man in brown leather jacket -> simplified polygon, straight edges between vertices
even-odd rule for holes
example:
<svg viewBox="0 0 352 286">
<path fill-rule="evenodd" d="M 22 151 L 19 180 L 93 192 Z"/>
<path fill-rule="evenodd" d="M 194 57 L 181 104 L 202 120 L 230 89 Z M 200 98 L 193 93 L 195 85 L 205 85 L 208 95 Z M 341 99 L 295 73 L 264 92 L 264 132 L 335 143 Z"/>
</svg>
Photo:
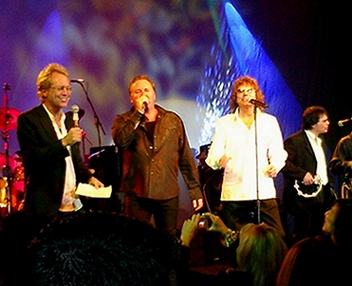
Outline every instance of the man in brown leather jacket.
<svg viewBox="0 0 352 286">
<path fill-rule="evenodd" d="M 178 172 L 180 171 L 188 188 L 195 212 L 203 207 L 203 200 L 196 166 L 182 120 L 178 115 L 155 104 L 156 96 L 155 83 L 148 77 L 143 75 L 133 78 L 129 85 L 130 100 L 133 105 L 130 111 L 116 116 L 112 128 L 112 138 L 122 153 L 122 190 L 125 194 L 125 214 L 149 222 L 153 214 L 155 226 L 160 229 L 175 235 L 176 231 L 179 200 Z"/>
</svg>

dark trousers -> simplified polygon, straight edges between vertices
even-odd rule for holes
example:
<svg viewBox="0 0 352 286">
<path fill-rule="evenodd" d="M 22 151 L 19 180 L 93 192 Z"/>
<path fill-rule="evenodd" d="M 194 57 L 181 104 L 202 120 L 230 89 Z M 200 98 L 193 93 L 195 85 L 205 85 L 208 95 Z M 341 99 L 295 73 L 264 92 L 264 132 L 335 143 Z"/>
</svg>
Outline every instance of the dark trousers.
<svg viewBox="0 0 352 286">
<path fill-rule="evenodd" d="M 282 225 L 279 210 L 278 204 L 276 199 L 269 199 L 265 200 L 260 200 L 259 211 L 259 221 L 258 218 L 257 200 L 249 201 L 223 201 L 223 216 L 225 224 L 230 228 L 234 230 L 239 230 L 244 224 L 249 223 L 253 223 L 264 222 L 269 225 L 277 229 L 284 239 L 285 237 L 285 232 Z"/>
<path fill-rule="evenodd" d="M 231 229 L 234 230 L 240 230 L 242 226 L 248 223 L 259 223 L 263 222 L 277 229 L 286 243 L 286 238 L 284 229 L 281 222 L 281 216 L 280 216 L 278 204 L 276 199 L 268 199 L 266 200 L 260 200 L 259 209 L 258 213 L 258 203 L 256 200 L 248 201 L 222 201 L 223 207 L 222 215 L 224 223 Z M 235 268 L 237 267 L 236 252 L 238 245 L 239 241 L 237 241 L 230 246 L 229 251 L 230 265 Z M 259 219 L 257 218 L 259 213 Z"/>
<path fill-rule="evenodd" d="M 332 192 L 329 185 L 326 185 L 320 193 L 316 197 L 310 198 L 299 197 L 299 210 L 294 215 L 293 242 L 293 243 L 310 236 L 315 236 L 323 234 L 322 228 L 324 223 L 325 212 L 330 209 L 335 199 L 332 194 Z"/>
<path fill-rule="evenodd" d="M 155 227 L 163 231 L 165 231 L 175 236 L 177 231 L 177 224 L 179 201 L 179 197 L 177 197 L 165 200 L 157 200 L 145 198 L 135 197 L 137 196 L 129 194 L 125 196 L 125 214 L 130 217 L 136 218 L 151 224 L 153 216 Z"/>
</svg>

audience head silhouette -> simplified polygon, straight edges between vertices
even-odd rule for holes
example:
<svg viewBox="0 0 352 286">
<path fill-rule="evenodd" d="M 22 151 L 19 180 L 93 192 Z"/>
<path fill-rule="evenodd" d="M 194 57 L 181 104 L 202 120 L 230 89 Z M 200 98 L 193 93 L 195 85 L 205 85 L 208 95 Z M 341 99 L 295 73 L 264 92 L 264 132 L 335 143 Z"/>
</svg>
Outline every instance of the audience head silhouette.
<svg viewBox="0 0 352 286">
<path fill-rule="evenodd" d="M 322 237 L 308 237 L 297 242 L 290 248 L 282 264 L 282 266 L 278 275 L 276 285 L 281 286 L 330 285 L 343 285 L 336 282 L 340 275 L 338 273 L 340 272 L 337 266 L 339 259 L 336 251 L 336 247 L 332 244 L 326 243 Z"/>
<path fill-rule="evenodd" d="M 337 247 L 343 251 L 351 251 L 352 247 L 351 241 L 352 241 L 352 199 L 337 199 L 334 203 L 331 209 L 325 213 L 325 220 L 323 228 L 323 231 L 329 234 Z"/>
<path fill-rule="evenodd" d="M 306 238 L 294 244 L 289 250 L 284 260 L 277 278 L 276 286 L 289 286 L 320 285 L 349 285 L 349 272 L 352 266 L 350 258 L 352 253 L 351 248 L 352 232 L 351 228 L 352 222 L 352 201 L 349 199 L 337 199 L 334 203 L 330 210 L 325 213 L 325 221 L 322 229 L 327 235 Z"/>
<path fill-rule="evenodd" d="M 170 285 L 177 254 L 175 241 L 173 237 L 154 228 L 146 223 L 117 214 L 99 212 L 85 213 L 71 212 L 54 217 L 36 236 L 29 244 L 25 255 L 21 256 L 24 260 L 26 283 L 30 285 L 56 286 L 61 285 L 123 285 L 163 285 Z"/>
</svg>

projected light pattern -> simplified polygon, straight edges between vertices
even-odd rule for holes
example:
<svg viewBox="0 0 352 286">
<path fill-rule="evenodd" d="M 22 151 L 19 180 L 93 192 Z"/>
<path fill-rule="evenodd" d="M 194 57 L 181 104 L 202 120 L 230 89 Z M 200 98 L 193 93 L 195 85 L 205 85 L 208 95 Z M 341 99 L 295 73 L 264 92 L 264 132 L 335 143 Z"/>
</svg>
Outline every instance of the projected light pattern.
<svg viewBox="0 0 352 286">
<path fill-rule="evenodd" d="M 202 129 L 200 130 L 199 141 L 199 145 L 203 145 L 211 142 L 216 121 L 221 116 L 230 112 L 230 107 L 229 102 L 231 91 L 232 83 L 235 77 L 233 63 L 233 59 L 225 60 L 224 59 L 222 51 L 213 46 L 211 53 L 211 58 L 214 60 L 214 64 L 207 64 L 204 76 L 201 82 L 200 92 L 196 99 L 199 114 L 197 116 L 197 120 L 203 119 Z"/>
<path fill-rule="evenodd" d="M 265 111 L 276 116 L 281 126 L 284 138 L 296 131 L 300 128 L 301 120 L 302 108 L 278 71 L 258 42 L 253 36 L 237 11 L 232 4 L 226 3 L 224 7 L 223 27 L 226 27 L 223 32 L 224 42 L 230 42 L 232 56 L 227 61 L 227 56 L 224 51 L 219 50 L 214 47 L 211 51 L 211 57 L 215 60 L 207 64 L 205 68 L 204 77 L 200 93 L 197 98 L 197 102 L 200 114 L 199 118 L 203 118 L 203 128 L 200 132 L 199 141 L 200 145 L 208 143 L 211 141 L 216 120 L 221 116 L 230 112 L 229 102 L 233 80 L 240 75 L 249 75 L 257 79 L 262 89 L 265 96 L 265 101 L 270 107 Z"/>
</svg>

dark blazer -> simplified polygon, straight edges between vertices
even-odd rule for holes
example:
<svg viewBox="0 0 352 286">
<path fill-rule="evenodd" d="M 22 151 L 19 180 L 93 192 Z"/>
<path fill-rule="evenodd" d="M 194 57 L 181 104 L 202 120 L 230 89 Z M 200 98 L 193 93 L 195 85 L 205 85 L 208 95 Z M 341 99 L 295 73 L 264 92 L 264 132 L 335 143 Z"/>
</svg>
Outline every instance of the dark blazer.
<svg viewBox="0 0 352 286">
<path fill-rule="evenodd" d="M 294 187 L 294 180 L 302 181 L 306 173 L 309 172 L 314 175 L 316 174 L 317 166 L 317 161 L 315 155 L 305 131 L 301 130 L 288 137 L 284 142 L 284 147 L 288 154 L 285 166 L 281 171 L 284 176 L 284 186 L 282 202 L 284 210 L 293 215 L 300 211 L 300 202 L 305 199 L 297 194 L 297 191 Z M 322 138 L 322 146 L 325 153 L 327 165 L 328 167 L 328 150 L 324 138 Z M 328 181 L 332 182 L 330 176 Z M 330 182 L 329 184 L 329 190 L 330 188 Z"/>
<path fill-rule="evenodd" d="M 51 121 L 44 107 L 41 105 L 21 114 L 18 119 L 17 126 L 17 136 L 23 158 L 23 164 L 25 171 L 25 194 L 24 211 L 44 212 L 54 214 L 59 211 L 63 193 L 66 166 L 65 161 L 65 157 L 69 156 L 68 150 L 62 146 L 61 140 L 58 140 L 57 136 Z M 80 151 L 78 143 L 71 147 L 72 158 L 76 175 L 77 182 L 82 182 L 86 183 L 92 175 L 84 163 Z M 73 118 L 66 116 L 65 125 L 68 131 L 73 125 Z"/>
</svg>

